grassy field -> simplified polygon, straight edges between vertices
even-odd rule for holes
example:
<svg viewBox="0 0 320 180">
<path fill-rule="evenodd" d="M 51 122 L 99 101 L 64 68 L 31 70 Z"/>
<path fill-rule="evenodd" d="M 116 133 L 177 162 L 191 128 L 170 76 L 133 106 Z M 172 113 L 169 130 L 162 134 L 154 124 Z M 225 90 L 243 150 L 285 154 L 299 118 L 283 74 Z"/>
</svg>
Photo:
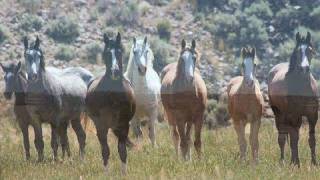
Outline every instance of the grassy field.
<svg viewBox="0 0 320 180">
<path fill-rule="evenodd" d="M 300 151 L 301 168 L 296 168 L 289 165 L 290 155 L 288 148 L 286 148 L 286 165 L 279 165 L 279 150 L 277 142 L 277 134 L 274 125 L 270 122 L 263 122 L 260 133 L 260 163 L 255 167 L 251 165 L 249 160 L 245 163 L 240 163 L 238 159 L 238 147 L 236 139 L 236 135 L 232 127 L 222 128 L 212 131 L 204 129 L 203 134 L 203 156 L 201 160 L 198 160 L 194 152 L 192 162 L 184 162 L 176 157 L 170 136 L 169 127 L 165 124 L 159 124 L 157 140 L 158 144 L 158 148 L 152 148 L 146 137 L 133 149 L 129 150 L 128 155 L 128 175 L 125 177 L 120 175 L 120 162 L 117 151 L 115 138 L 112 134 L 109 143 L 111 150 L 110 163 L 110 178 L 115 179 L 220 179 L 276 179 L 291 178 L 298 179 L 302 178 L 311 179 L 317 179 L 320 175 L 319 167 L 310 166 L 310 157 L 309 148 L 307 140 L 307 125 L 301 129 L 301 136 L 299 145 Z M 78 147 L 75 135 L 73 131 L 69 129 L 69 135 L 73 156 L 55 163 L 52 159 L 50 144 L 49 130 L 46 126 L 44 135 L 45 139 L 45 161 L 41 163 L 36 162 L 36 154 L 33 142 L 33 135 L 31 135 L 31 145 L 32 160 L 27 162 L 24 157 L 24 152 L 22 142 L 21 133 L 14 128 L 14 123 L 9 123 L 11 120 L 2 118 L 0 122 L 0 179 L 105 179 L 105 176 L 100 153 L 100 146 L 96 137 L 93 131 L 89 129 L 88 134 L 86 150 L 87 151 L 85 161 L 81 162 L 78 155 Z M 318 126 L 317 131 L 317 139 L 320 139 L 319 134 L 320 130 Z M 316 151 L 319 152 L 319 144 Z"/>
</svg>

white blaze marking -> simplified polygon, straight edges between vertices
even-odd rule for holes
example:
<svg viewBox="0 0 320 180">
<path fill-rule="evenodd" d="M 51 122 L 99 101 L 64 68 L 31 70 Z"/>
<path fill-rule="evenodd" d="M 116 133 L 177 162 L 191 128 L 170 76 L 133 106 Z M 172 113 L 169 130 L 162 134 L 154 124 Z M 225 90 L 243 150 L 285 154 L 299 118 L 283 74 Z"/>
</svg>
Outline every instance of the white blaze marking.
<svg viewBox="0 0 320 180">
<path fill-rule="evenodd" d="M 307 48 L 307 45 L 301 45 L 302 53 L 302 58 L 301 67 L 308 67 L 309 65 L 308 57 L 306 56 L 306 52 L 305 52 Z"/>
<path fill-rule="evenodd" d="M 185 68 L 185 72 L 188 77 L 191 78 L 194 76 L 194 65 L 195 67 L 194 61 L 192 57 L 192 53 L 189 51 L 185 51 L 182 56 L 182 59 L 183 57 L 185 67 L 183 68 Z"/>
<path fill-rule="evenodd" d="M 253 76 L 254 64 L 252 58 L 245 58 L 244 61 L 244 73 L 245 79 L 253 81 L 251 80 L 253 80 Z"/>
<path fill-rule="evenodd" d="M 118 69 L 119 68 L 117 62 L 117 60 L 115 54 L 115 50 L 113 49 L 111 50 L 112 58 L 112 69 Z"/>
</svg>

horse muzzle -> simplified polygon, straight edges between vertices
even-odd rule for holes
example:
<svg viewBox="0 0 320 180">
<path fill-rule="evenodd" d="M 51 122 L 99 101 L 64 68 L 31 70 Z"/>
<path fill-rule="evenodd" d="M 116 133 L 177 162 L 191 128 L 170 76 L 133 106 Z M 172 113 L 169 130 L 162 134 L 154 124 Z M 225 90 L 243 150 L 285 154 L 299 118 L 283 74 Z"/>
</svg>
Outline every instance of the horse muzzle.
<svg viewBox="0 0 320 180">
<path fill-rule="evenodd" d="M 147 69 L 144 65 L 143 67 L 138 67 L 139 74 L 142 76 L 145 76 L 146 74 Z"/>
</svg>

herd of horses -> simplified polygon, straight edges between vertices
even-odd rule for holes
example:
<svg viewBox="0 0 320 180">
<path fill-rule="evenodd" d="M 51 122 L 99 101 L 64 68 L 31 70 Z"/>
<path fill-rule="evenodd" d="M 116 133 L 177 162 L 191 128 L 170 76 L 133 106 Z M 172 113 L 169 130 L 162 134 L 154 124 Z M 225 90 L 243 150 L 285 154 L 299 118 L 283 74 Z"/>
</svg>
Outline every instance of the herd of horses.
<svg viewBox="0 0 320 180">
<path fill-rule="evenodd" d="M 123 59 L 125 51 L 119 32 L 115 38 L 111 38 L 104 34 L 104 50 L 102 56 L 106 71 L 100 76 L 96 77 L 89 71 L 80 67 L 71 67 L 62 69 L 46 66 L 44 55 L 40 46 L 40 39 L 37 37 L 33 45 L 29 45 L 28 39 L 24 38 L 24 64 L 12 62 L 0 64 L 4 72 L 5 87 L 4 96 L 8 100 L 15 94 L 14 112 L 22 132 L 26 159 L 30 159 L 28 126 L 33 126 L 35 137 L 34 143 L 38 154 L 38 160 L 42 161 L 44 157 L 43 153 L 44 145 L 41 124 L 48 123 L 51 127 L 51 143 L 54 159 L 58 160 L 58 146 L 62 148 L 62 157 L 71 155 L 68 141 L 67 128 L 70 123 L 77 136 L 80 157 L 84 159 L 86 140 L 86 134 L 80 120 L 90 118 L 94 123 L 101 148 L 103 163 L 107 173 L 110 153 L 108 142 L 108 130 L 112 130 L 118 140 L 118 151 L 121 161 L 121 172 L 126 175 L 127 169 L 127 146 L 135 145 L 128 136 L 130 126 L 137 138 L 141 138 L 141 120 L 146 119 L 152 146 L 156 146 L 156 131 L 155 124 L 162 110 L 170 126 L 176 154 L 179 155 L 179 149 L 184 160 L 191 160 L 191 131 L 194 126 L 194 144 L 198 157 L 201 157 L 201 133 L 207 101 L 207 89 L 199 70 L 196 66 L 199 61 L 200 56 L 194 39 L 189 45 L 182 39 L 180 52 L 177 56 L 178 60 L 164 67 L 159 77 L 153 68 L 154 55 L 146 38 L 133 40 L 126 72 L 123 74 Z M 316 165 L 315 142 L 315 127 L 318 117 L 318 92 L 316 82 L 310 71 L 310 62 L 315 51 L 311 42 L 311 35 L 309 31 L 305 37 L 296 33 L 296 45 L 288 62 L 278 64 L 271 69 L 268 78 L 268 90 L 269 102 L 275 116 L 275 120 L 278 131 L 278 141 L 281 152 L 281 160 L 284 160 L 284 148 L 286 140 L 290 141 L 292 163 L 299 166 L 298 148 L 299 132 L 303 116 L 307 117 L 309 124 L 309 144 L 311 151 L 312 163 Z M 254 162 L 258 163 L 258 153 L 259 145 L 258 136 L 264 104 L 258 81 L 255 77 L 256 64 L 255 60 L 256 54 L 255 48 L 244 47 L 241 51 L 243 76 L 234 77 L 227 86 L 228 102 L 228 108 L 237 134 L 240 151 L 240 159 L 245 161 L 247 144 L 245 137 L 245 126 L 250 122 L 250 143 Z"/>
</svg>

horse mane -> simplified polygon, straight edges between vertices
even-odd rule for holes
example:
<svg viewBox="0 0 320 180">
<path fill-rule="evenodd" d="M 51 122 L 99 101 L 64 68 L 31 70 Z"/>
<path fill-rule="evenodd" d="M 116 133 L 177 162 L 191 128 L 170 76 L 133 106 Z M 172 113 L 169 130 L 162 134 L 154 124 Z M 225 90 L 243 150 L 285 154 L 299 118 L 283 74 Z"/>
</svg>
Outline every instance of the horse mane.
<svg viewBox="0 0 320 180">
<path fill-rule="evenodd" d="M 128 79 L 132 79 L 133 74 L 135 67 L 134 69 L 134 64 L 135 64 L 133 59 L 134 55 L 133 50 L 134 46 L 133 44 L 130 50 L 129 58 L 127 68 L 125 73 Z M 147 62 L 147 67 L 149 68 L 153 68 L 154 55 L 153 52 L 150 47 L 149 43 L 147 43 L 146 47 L 148 51 Z M 138 45 L 143 45 L 143 39 L 140 39 L 136 41 L 137 46 Z"/>
<path fill-rule="evenodd" d="M 289 65 L 288 73 L 292 73 L 294 70 L 297 63 L 296 60 L 297 62 L 296 57 L 296 51 L 297 47 L 295 47 L 294 51 L 292 53 L 290 58 Z"/>
</svg>

